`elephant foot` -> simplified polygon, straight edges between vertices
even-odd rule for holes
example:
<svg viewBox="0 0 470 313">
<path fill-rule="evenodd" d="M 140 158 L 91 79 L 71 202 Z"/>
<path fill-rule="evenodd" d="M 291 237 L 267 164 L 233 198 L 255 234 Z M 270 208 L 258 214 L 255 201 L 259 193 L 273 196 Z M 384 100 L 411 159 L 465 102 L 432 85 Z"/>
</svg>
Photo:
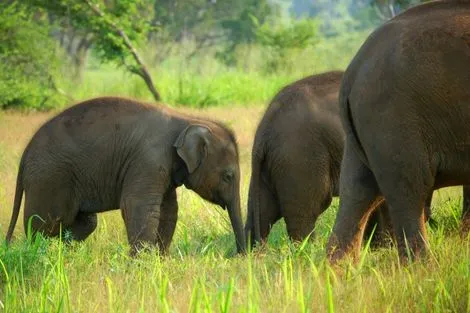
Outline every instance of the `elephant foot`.
<svg viewBox="0 0 470 313">
<path fill-rule="evenodd" d="M 140 252 L 144 250 L 140 247 L 133 245 L 132 245 L 129 250 L 128 255 L 129 253 L 129 257 L 134 258 L 136 258 Z"/>
<path fill-rule="evenodd" d="M 427 256 L 427 244 L 425 240 L 422 235 L 417 236 L 409 238 L 405 243 L 401 237 L 399 245 L 399 257 L 401 265 L 406 265 L 415 261 L 422 259 Z"/>
<path fill-rule="evenodd" d="M 150 243 L 146 242 L 139 242 L 132 244 L 129 251 L 129 256 L 132 258 L 136 258 L 140 253 L 144 253 L 152 251 L 153 246 Z"/>
<path fill-rule="evenodd" d="M 354 264 L 358 260 L 356 250 L 359 250 L 353 245 L 347 246 L 347 245 L 340 243 L 336 235 L 333 234 L 330 238 L 327 245 L 327 259 L 331 265 L 335 265 L 348 256 L 351 256 Z"/>
<path fill-rule="evenodd" d="M 267 247 L 267 240 L 263 239 L 262 239 L 258 241 L 254 241 L 252 245 L 250 241 L 250 244 L 248 245 L 247 243 L 248 251 L 249 252 L 256 252 L 256 253 L 264 251 Z"/>
<path fill-rule="evenodd" d="M 70 226 L 66 227 L 64 234 L 64 238 L 69 241 L 75 240 L 76 241 L 83 241 L 92 233 L 93 233 L 97 226 L 97 213 L 87 213 L 79 212 L 75 218 L 74 222 Z"/>
<path fill-rule="evenodd" d="M 463 216 L 462 219 L 461 230 L 461 234 L 462 238 L 466 238 L 470 233 L 470 212 L 466 212 Z"/>
<path fill-rule="evenodd" d="M 369 245 L 370 249 L 375 250 L 383 248 L 391 248 L 393 245 L 393 235 L 388 232 L 383 232 L 379 231 L 378 233 L 373 236 Z M 365 239 L 367 239 L 366 236 Z"/>
</svg>

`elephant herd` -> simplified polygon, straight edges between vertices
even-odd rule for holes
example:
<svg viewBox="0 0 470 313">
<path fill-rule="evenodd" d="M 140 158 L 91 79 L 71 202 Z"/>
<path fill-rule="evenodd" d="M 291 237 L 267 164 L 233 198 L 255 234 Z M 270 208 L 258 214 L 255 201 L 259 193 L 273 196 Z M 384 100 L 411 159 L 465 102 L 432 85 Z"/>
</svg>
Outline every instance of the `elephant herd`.
<svg viewBox="0 0 470 313">
<path fill-rule="evenodd" d="M 158 246 L 162 254 L 166 252 L 174 233 L 178 211 L 176 188 L 184 184 L 205 199 L 227 209 L 236 239 L 237 252 L 245 252 L 248 243 L 264 242 L 277 219 L 284 218 L 291 240 L 302 240 L 312 233 L 317 218 L 330 204 L 333 196 L 340 196 L 340 205 L 327 246 L 327 258 L 334 263 L 348 255 L 357 257 L 364 237 L 370 237 L 376 224 L 375 239 L 390 234 L 396 242 L 402 262 L 425 253 L 427 244 L 425 222 L 430 216 L 430 205 L 433 189 L 463 184 L 464 195 L 461 231 L 470 231 L 470 180 L 470 0 L 442 0 L 420 5 L 406 11 L 382 25 L 369 36 L 344 73 L 337 71 L 307 77 L 282 89 L 270 103 L 257 129 L 252 150 L 252 172 L 249 191 L 247 220 L 244 227 L 241 215 L 239 153 L 234 133 L 217 121 L 185 115 L 163 106 L 151 105 L 116 97 L 95 98 L 70 107 L 44 124 L 35 134 L 25 149 L 20 162 L 12 217 L 6 238 L 10 242 L 25 192 L 24 225 L 31 223 L 32 231 L 58 237 L 61 231 L 69 231 L 73 239 L 84 240 L 97 227 L 97 213 L 120 208 L 133 254 L 148 245 Z"/>
</svg>

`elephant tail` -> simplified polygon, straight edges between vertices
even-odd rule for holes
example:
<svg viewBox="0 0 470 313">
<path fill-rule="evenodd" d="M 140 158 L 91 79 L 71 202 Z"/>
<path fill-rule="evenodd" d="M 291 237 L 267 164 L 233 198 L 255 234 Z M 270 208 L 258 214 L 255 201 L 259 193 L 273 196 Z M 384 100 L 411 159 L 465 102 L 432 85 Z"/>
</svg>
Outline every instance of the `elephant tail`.
<svg viewBox="0 0 470 313">
<path fill-rule="evenodd" d="M 12 215 L 10 223 L 7 234 L 6 235 L 6 243 L 8 244 L 11 240 L 12 235 L 17 222 L 21 205 L 23 194 L 24 189 L 23 186 L 23 178 L 24 162 L 24 158 L 25 154 L 24 153 L 20 163 L 17 178 L 16 184 L 16 188 L 13 208 Z"/>
<path fill-rule="evenodd" d="M 245 226 L 246 239 L 250 238 L 255 241 L 250 244 L 252 245 L 257 242 L 261 242 L 260 221 L 260 194 L 261 172 L 261 166 L 263 162 L 265 153 L 264 152 L 264 148 L 260 145 L 258 150 L 253 149 L 252 160 L 252 172 L 249 189 L 248 212 L 246 227 Z M 250 237 L 249 232 L 254 232 L 254 237 L 252 233 Z"/>
<path fill-rule="evenodd" d="M 353 139 L 354 145 L 355 150 L 361 160 L 366 164 L 368 164 L 367 156 L 366 155 L 361 144 L 354 122 L 351 109 L 349 98 L 346 96 L 340 96 L 340 102 L 341 110 L 343 114 L 343 125 L 345 132 L 348 136 L 348 137 Z"/>
</svg>

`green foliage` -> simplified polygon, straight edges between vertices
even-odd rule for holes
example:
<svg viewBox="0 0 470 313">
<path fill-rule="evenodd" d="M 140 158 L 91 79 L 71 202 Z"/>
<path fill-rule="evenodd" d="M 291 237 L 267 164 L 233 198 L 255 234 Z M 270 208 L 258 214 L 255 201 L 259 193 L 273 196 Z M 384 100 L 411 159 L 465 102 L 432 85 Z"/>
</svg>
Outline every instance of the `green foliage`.
<svg viewBox="0 0 470 313">
<path fill-rule="evenodd" d="M 55 45 L 48 35 L 48 26 L 38 18 L 34 19 L 32 14 L 19 4 L 14 2 L 10 4 L 0 1 L 0 108 L 21 108 L 44 109 L 52 107 L 60 103 L 61 98 L 55 90 L 54 77 L 58 71 L 58 61 L 55 51 Z"/>
<path fill-rule="evenodd" d="M 313 45 L 318 42 L 317 28 L 318 26 L 317 21 L 310 19 L 304 19 L 302 20 L 294 21 L 290 24 L 276 23 L 265 23 L 259 26 L 256 32 L 257 39 L 260 44 L 268 49 L 269 57 L 266 62 L 266 66 L 265 70 L 269 73 L 276 72 L 282 67 L 289 67 L 295 59 L 290 53 L 303 49 Z"/>
<path fill-rule="evenodd" d="M 156 28 L 154 32 L 150 35 L 160 42 L 170 42 L 174 43 L 179 42 L 189 37 L 197 41 L 204 40 L 204 37 L 210 35 L 207 33 L 213 31 L 214 25 L 219 17 L 220 13 L 218 9 L 226 1 L 188 0 L 184 1 L 162 0 L 149 1 L 153 3 L 153 14 L 152 23 Z"/>
<path fill-rule="evenodd" d="M 285 50 L 290 48 L 295 49 L 303 49 L 317 42 L 317 25 L 316 21 L 307 19 L 294 22 L 290 25 L 277 24 L 273 25 L 269 23 L 264 24 L 258 28 L 256 33 L 258 41 L 261 45 L 280 50 Z"/>
<path fill-rule="evenodd" d="M 240 8 L 236 11 L 240 12 L 229 18 L 224 19 L 219 23 L 227 35 L 227 43 L 225 49 L 217 53 L 216 57 L 222 61 L 225 65 L 233 66 L 237 64 L 237 59 L 235 53 L 237 47 L 241 44 L 251 44 L 256 41 L 257 37 L 256 32 L 259 24 L 264 22 L 267 18 L 275 13 L 273 7 L 269 5 L 266 1 L 252 0 L 247 0 L 243 1 L 238 1 Z"/>
<path fill-rule="evenodd" d="M 240 8 L 238 9 L 239 13 L 235 15 L 231 18 L 223 19 L 220 23 L 224 30 L 228 31 L 228 41 L 235 44 L 250 43 L 254 42 L 257 36 L 256 31 L 258 24 L 263 23 L 274 11 L 272 7 L 265 1 L 251 0 L 246 0 L 244 1 L 239 1 Z"/>
<path fill-rule="evenodd" d="M 87 33 L 92 33 L 94 40 L 94 51 L 101 61 L 106 62 L 114 62 L 119 65 L 124 65 L 128 69 L 135 72 L 139 65 L 135 61 L 131 54 L 131 50 L 127 47 L 122 37 L 116 30 L 115 25 L 120 26 L 132 43 L 142 43 L 146 36 L 150 28 L 150 20 L 151 16 L 146 6 L 148 3 L 144 0 L 115 0 L 111 1 L 97 0 L 84 1 L 66 0 L 27 0 L 34 7 L 41 8 L 61 22 L 59 23 L 64 24 Z M 102 16 L 93 11 L 92 5 L 102 11 L 104 15 Z"/>
<path fill-rule="evenodd" d="M 206 51 L 212 47 L 217 46 L 218 50 L 217 56 L 228 65 L 234 65 L 237 61 L 232 53 L 236 46 L 243 43 L 252 42 L 255 38 L 255 28 L 251 17 L 253 16 L 262 21 L 274 11 L 267 0 L 182 0 L 178 1 L 168 0 L 154 0 L 154 17 L 151 24 L 157 28 L 149 36 L 156 45 L 154 60 L 158 63 L 164 61 L 170 54 L 174 53 L 174 47 L 187 41 L 198 43 L 186 51 L 186 57 L 191 58 Z"/>
</svg>

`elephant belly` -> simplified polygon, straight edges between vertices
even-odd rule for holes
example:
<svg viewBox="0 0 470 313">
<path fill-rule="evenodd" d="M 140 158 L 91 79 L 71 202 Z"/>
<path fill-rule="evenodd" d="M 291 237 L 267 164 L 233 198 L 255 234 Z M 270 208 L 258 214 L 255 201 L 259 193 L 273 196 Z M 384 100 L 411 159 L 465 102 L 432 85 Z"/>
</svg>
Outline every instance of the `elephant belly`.
<svg viewBox="0 0 470 313">
<path fill-rule="evenodd" d="M 113 209 L 117 209 L 117 207 L 115 208 L 111 206 L 113 205 L 108 204 L 108 205 L 103 202 L 102 200 L 96 199 L 84 199 L 79 202 L 79 211 L 85 213 L 98 213 L 108 211 Z"/>
<path fill-rule="evenodd" d="M 440 163 L 438 167 L 435 180 L 435 184 L 436 188 L 459 185 L 463 185 L 470 184 L 470 146 L 469 148 L 459 149 L 459 151 L 454 151 L 451 153 L 443 153 L 440 159 Z"/>
</svg>

